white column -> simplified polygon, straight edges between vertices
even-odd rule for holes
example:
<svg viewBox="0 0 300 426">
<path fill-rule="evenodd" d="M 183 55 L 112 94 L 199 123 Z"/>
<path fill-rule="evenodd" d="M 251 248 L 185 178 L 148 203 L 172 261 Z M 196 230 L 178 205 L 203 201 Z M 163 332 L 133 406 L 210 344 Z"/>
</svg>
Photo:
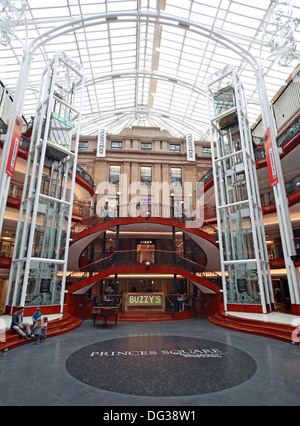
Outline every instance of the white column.
<svg viewBox="0 0 300 426">
<path fill-rule="evenodd" d="M 262 119 L 264 130 L 270 129 L 270 133 L 273 143 L 273 149 L 278 176 L 278 182 L 273 188 L 279 224 L 282 245 L 286 269 L 291 301 L 292 304 L 300 304 L 300 296 L 299 292 L 300 284 L 300 276 L 299 271 L 291 257 L 296 254 L 296 252 L 293 237 L 293 232 L 289 213 L 288 202 L 278 149 L 276 141 L 276 132 L 270 105 L 268 101 L 267 93 L 264 79 L 262 71 L 260 69 L 257 73 L 257 85 L 259 92 L 259 100 L 261 105 Z"/>
<path fill-rule="evenodd" d="M 4 217 L 9 189 L 11 178 L 6 172 L 6 168 L 8 160 L 11 142 L 13 134 L 15 120 L 17 116 L 22 116 L 23 105 L 27 88 L 32 56 L 28 51 L 24 51 L 16 88 L 11 116 L 10 118 L 2 152 L 2 156 L 0 166 L 0 236 L 2 231 Z"/>
</svg>

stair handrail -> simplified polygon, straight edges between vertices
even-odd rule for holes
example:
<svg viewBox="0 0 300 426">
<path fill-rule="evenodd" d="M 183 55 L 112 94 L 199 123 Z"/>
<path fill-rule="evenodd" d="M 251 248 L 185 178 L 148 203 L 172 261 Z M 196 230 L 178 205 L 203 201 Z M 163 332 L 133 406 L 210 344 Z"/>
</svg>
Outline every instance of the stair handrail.
<svg viewBox="0 0 300 426">
<path fill-rule="evenodd" d="M 142 262 L 137 260 L 139 255 L 143 252 L 140 250 L 119 250 L 113 252 L 108 256 L 102 258 L 90 264 L 86 265 L 71 273 L 67 277 L 67 286 L 80 281 L 92 275 L 90 274 L 101 272 L 114 266 L 119 266 L 131 264 L 138 266 L 144 265 L 147 269 L 146 261 L 148 258 L 149 264 L 149 268 L 156 263 L 170 266 L 178 266 L 187 271 L 195 275 L 211 282 L 221 287 L 221 276 L 215 272 L 191 260 L 175 251 L 159 250 L 152 250 L 146 253 L 149 257 L 145 256 Z M 163 262 L 157 262 L 159 254 L 163 256 Z M 126 259 L 126 263 L 124 263 L 124 259 Z M 125 256 L 129 257 L 127 260 Z"/>
<path fill-rule="evenodd" d="M 95 226 L 105 223 L 109 222 L 118 218 L 127 218 L 132 216 L 112 216 L 104 215 L 106 216 L 101 216 L 94 214 L 89 216 L 74 224 L 71 228 L 71 232 L 70 234 L 71 238 L 77 234 Z M 218 232 L 216 228 L 205 220 L 201 220 L 201 226 L 196 229 L 209 229 L 209 231 L 204 231 L 218 240 Z M 193 221 L 195 218 L 186 214 L 182 215 L 179 215 L 167 217 L 154 215 L 152 217 L 166 219 L 174 220 L 178 220 L 184 223 L 187 221 Z M 151 217 L 151 210 L 149 216 L 145 213 L 136 217 L 145 217 L 145 221 Z M 161 209 L 169 207 L 169 206 L 160 203 Z"/>
</svg>

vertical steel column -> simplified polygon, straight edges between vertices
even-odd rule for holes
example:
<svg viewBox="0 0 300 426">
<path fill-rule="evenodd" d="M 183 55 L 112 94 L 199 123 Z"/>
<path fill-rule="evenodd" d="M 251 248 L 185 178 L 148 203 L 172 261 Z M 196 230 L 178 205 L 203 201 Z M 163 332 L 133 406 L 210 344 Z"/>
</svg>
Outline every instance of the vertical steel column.
<svg viewBox="0 0 300 426">
<path fill-rule="evenodd" d="M 273 186 L 273 190 L 275 199 L 276 209 L 278 217 L 280 233 L 284 257 L 290 294 L 291 303 L 299 305 L 300 303 L 300 274 L 298 268 L 296 267 L 292 258 L 296 253 L 293 236 L 293 232 L 288 207 L 288 203 L 279 154 L 276 139 L 275 125 L 268 100 L 266 88 L 262 70 L 258 70 L 256 75 L 259 94 L 259 99 L 261 107 L 263 126 L 265 130 L 270 129 L 270 133 L 273 144 L 273 151 L 278 177 L 278 183 Z"/>
<path fill-rule="evenodd" d="M 234 68 L 228 65 L 221 71 L 212 75 L 208 82 L 207 91 L 209 106 L 212 99 L 214 106 L 214 117 L 210 116 L 211 142 L 219 239 L 221 267 L 225 310 L 227 310 L 228 303 L 244 305 L 243 304 L 261 305 L 263 314 L 272 309 L 272 297 L 270 293 L 270 277 L 264 230 L 262 220 L 260 200 L 252 144 L 252 140 L 247 115 L 247 108 L 242 84 Z M 244 225 L 248 219 L 248 229 Z M 259 290 L 255 289 L 256 280 Z"/>
<path fill-rule="evenodd" d="M 84 84 L 84 76 L 79 66 L 71 60 L 62 52 L 58 52 L 45 68 L 42 74 L 37 112 L 34 123 L 30 147 L 16 238 L 16 242 L 12 265 L 13 272 L 10 276 L 10 293 L 7 299 L 12 301 L 11 305 L 20 304 L 24 306 L 41 305 L 60 305 L 61 312 L 63 312 L 70 232 L 79 140 L 81 110 Z M 78 120 L 75 140 L 71 147 L 72 125 L 71 120 Z M 28 292 L 29 279 L 34 280 L 34 287 Z M 48 291 L 44 289 L 46 285 L 50 286 Z M 79 99 L 75 98 L 79 92 Z M 60 277 L 57 272 L 62 272 Z M 13 289 L 12 280 L 15 284 Z M 40 233 L 43 238 L 41 242 Z"/>
<path fill-rule="evenodd" d="M 0 185 L 0 236 L 2 231 L 4 217 L 9 189 L 11 178 L 6 172 L 6 167 L 8 159 L 13 133 L 15 120 L 17 116 L 22 116 L 23 106 L 29 78 L 32 58 L 32 54 L 27 51 L 24 51 L 16 88 L 13 103 L 12 111 L 3 147 L 0 168 L 0 174 L 1 178 Z"/>
</svg>

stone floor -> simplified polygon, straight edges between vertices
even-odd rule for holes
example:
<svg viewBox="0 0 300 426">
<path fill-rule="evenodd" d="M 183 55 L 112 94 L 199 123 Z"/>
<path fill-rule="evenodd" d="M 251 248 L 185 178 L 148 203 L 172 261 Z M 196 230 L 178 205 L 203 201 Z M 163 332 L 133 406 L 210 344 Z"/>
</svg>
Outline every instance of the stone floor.
<svg viewBox="0 0 300 426">
<path fill-rule="evenodd" d="M 228 330 L 213 325 L 206 319 L 192 319 L 183 321 L 152 323 L 119 323 L 114 327 L 103 328 L 86 321 L 75 331 L 49 339 L 38 345 L 30 343 L 0 355 L 0 406 L 85 406 L 118 407 L 169 407 L 178 408 L 202 406 L 300 406 L 300 346 L 275 340 Z"/>
</svg>

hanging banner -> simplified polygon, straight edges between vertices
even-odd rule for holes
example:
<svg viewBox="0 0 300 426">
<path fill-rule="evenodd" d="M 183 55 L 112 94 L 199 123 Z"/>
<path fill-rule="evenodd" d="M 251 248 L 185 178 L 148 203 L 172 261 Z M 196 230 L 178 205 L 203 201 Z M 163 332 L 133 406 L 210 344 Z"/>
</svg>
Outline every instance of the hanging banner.
<svg viewBox="0 0 300 426">
<path fill-rule="evenodd" d="M 268 128 L 263 138 L 264 143 L 264 147 L 266 156 L 268 172 L 269 176 L 270 186 L 272 187 L 278 183 L 278 177 L 276 165 L 275 161 L 274 150 L 272 141 L 270 133 L 270 128 Z"/>
<path fill-rule="evenodd" d="M 106 129 L 100 127 L 98 135 L 97 152 L 96 156 L 99 157 L 105 157 L 106 155 Z"/>
<path fill-rule="evenodd" d="M 22 131 L 23 125 L 23 121 L 20 117 L 16 117 L 13 132 L 8 159 L 7 165 L 6 168 L 6 172 L 9 176 L 13 177 L 15 170 L 16 162 L 19 146 Z"/>
<path fill-rule="evenodd" d="M 194 139 L 192 134 L 188 133 L 186 136 L 187 154 L 187 161 L 195 161 L 195 148 Z"/>
</svg>

